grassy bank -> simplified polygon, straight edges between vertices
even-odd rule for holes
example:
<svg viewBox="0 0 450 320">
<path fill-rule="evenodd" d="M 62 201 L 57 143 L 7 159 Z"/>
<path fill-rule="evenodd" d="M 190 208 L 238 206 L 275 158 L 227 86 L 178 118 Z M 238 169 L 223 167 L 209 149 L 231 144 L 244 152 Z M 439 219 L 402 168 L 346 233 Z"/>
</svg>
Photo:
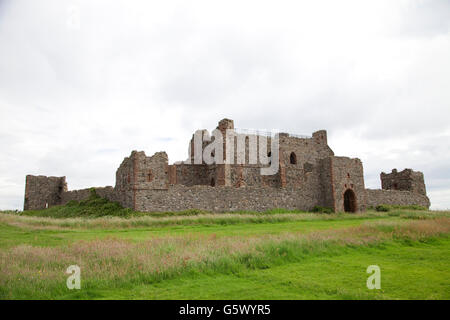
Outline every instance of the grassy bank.
<svg viewBox="0 0 450 320">
<path fill-rule="evenodd" d="M 140 212 L 132 210 L 128 208 L 124 208 L 119 204 L 100 197 L 96 194 L 95 189 L 91 189 L 89 197 L 81 201 L 71 201 L 64 205 L 53 206 L 44 210 L 11 211 L 4 213 L 26 216 L 44 217 L 65 219 L 78 217 L 85 218 L 112 217 L 130 218 L 141 217 L 150 217 L 157 218 L 164 217 L 193 216 L 209 214 L 211 213 L 200 209 L 194 209 L 172 212 Z M 241 211 L 229 213 L 227 214 L 244 215 L 260 215 L 306 213 L 302 211 L 294 210 L 281 209 L 273 209 L 263 212 Z M 320 212 L 322 211 L 329 212 L 329 208 L 315 207 L 315 212 Z"/>
<path fill-rule="evenodd" d="M 421 298 L 448 299 L 450 290 L 448 265 L 450 244 L 450 214 L 443 212 L 400 211 L 372 212 L 356 215 L 334 215 L 281 213 L 260 215 L 234 214 L 224 216 L 207 214 L 173 217 L 81 218 L 60 219 L 4 213 L 0 215 L 0 299 L 126 298 L 198 298 L 211 299 L 220 298 L 233 299 L 256 298 L 325 298 L 348 299 Z M 382 268 L 383 280 L 382 290 L 369 291 L 365 286 L 366 269 L 369 264 L 378 264 Z M 82 290 L 71 291 L 66 288 L 66 267 L 78 264 L 82 271 Z M 156 221 L 151 227 L 143 226 L 141 221 Z M 288 221 L 269 220 L 284 216 Z M 231 219 L 232 223 L 223 224 L 221 219 Z M 263 218 L 267 220 L 253 220 L 249 218 Z"/>
</svg>

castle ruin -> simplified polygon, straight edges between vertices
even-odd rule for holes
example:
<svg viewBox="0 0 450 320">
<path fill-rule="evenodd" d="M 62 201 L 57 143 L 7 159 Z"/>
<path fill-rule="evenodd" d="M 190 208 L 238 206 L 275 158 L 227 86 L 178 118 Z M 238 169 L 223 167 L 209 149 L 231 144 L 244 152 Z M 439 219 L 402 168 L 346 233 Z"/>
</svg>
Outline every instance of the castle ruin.
<svg viewBox="0 0 450 320">
<path fill-rule="evenodd" d="M 327 132 L 323 130 L 315 132 L 310 137 L 281 133 L 277 134 L 278 150 L 271 150 L 273 135 L 257 131 L 234 129 L 234 120 L 222 119 L 216 128 L 224 135 L 222 156 L 225 160 L 227 147 L 234 146 L 234 150 L 242 150 L 233 154 L 232 161 L 226 161 L 209 164 L 204 161 L 198 162 L 194 160 L 196 152 L 194 134 L 190 142 L 190 159 L 169 165 L 167 153 L 159 151 L 149 158 L 144 152 L 133 151 L 129 157 L 125 158 L 117 170 L 115 187 L 94 188 L 99 196 L 118 202 L 125 207 L 144 212 L 179 211 L 189 209 L 197 209 L 215 212 L 246 211 L 263 211 L 277 208 L 310 210 L 315 206 L 329 207 L 335 212 L 359 212 L 380 204 L 417 205 L 429 208 L 430 202 L 426 194 L 423 173 L 407 169 L 399 172 L 395 169 L 389 174 L 381 173 L 382 190 L 365 189 L 363 167 L 361 159 L 335 156 L 327 141 Z M 24 210 L 44 209 L 51 206 L 62 205 L 72 200 L 81 201 L 89 196 L 89 189 L 68 191 L 65 177 L 51 177 L 27 175 L 26 180 Z M 261 175 L 261 169 L 269 166 L 262 159 L 266 152 L 269 161 L 278 161 L 278 170 L 272 175 Z M 248 161 L 253 153 L 258 155 L 256 162 Z M 195 134 L 209 135 L 208 130 L 200 130 Z M 267 145 L 251 143 L 258 140 L 266 141 Z M 202 143 L 200 152 L 204 152 L 208 146 Z M 274 151 L 278 151 L 278 157 L 273 157 Z"/>
</svg>

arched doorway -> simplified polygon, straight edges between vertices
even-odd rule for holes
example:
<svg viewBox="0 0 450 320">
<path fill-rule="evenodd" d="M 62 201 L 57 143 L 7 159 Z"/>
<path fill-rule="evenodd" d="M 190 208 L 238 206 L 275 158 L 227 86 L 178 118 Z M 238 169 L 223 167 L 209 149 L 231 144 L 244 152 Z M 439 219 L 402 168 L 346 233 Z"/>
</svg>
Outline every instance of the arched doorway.
<svg viewBox="0 0 450 320">
<path fill-rule="evenodd" d="M 355 212 L 357 211 L 357 207 L 356 198 L 354 191 L 350 189 L 347 189 L 344 194 L 344 211 L 347 212 Z"/>
</svg>

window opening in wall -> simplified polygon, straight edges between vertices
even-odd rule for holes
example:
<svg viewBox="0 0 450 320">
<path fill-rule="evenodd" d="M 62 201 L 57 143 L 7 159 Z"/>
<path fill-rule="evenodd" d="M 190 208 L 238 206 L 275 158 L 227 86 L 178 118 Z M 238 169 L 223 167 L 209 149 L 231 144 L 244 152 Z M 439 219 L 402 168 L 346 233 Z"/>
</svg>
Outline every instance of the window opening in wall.
<svg viewBox="0 0 450 320">
<path fill-rule="evenodd" d="M 297 164 L 297 158 L 295 153 L 293 151 L 290 155 L 290 164 Z"/>
</svg>

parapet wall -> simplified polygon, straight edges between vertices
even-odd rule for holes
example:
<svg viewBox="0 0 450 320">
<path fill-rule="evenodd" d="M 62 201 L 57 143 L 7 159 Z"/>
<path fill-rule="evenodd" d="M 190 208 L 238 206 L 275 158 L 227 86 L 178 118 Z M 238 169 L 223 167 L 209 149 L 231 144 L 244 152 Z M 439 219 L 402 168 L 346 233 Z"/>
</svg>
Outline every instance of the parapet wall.
<svg viewBox="0 0 450 320">
<path fill-rule="evenodd" d="M 366 202 L 368 207 L 375 207 L 378 205 L 386 204 L 387 205 L 419 205 L 424 207 L 429 208 L 430 204 L 430 201 L 428 197 L 424 195 L 410 191 L 392 190 L 366 189 Z"/>
</svg>

